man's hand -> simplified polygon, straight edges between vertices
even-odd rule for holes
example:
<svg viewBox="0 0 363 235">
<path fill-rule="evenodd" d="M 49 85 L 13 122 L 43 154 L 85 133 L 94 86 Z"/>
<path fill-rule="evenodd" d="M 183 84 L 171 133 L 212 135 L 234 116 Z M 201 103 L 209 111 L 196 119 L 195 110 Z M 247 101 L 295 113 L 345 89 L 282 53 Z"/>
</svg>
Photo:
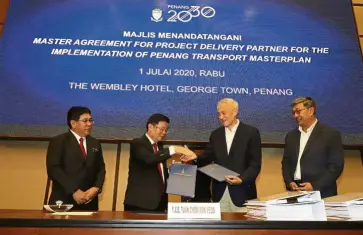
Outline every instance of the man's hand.
<svg viewBox="0 0 363 235">
<path fill-rule="evenodd" d="M 228 184 L 233 185 L 238 185 L 242 183 L 241 177 L 240 179 L 238 176 L 225 176 L 225 179 Z"/>
<path fill-rule="evenodd" d="M 74 200 L 78 203 L 76 204 L 83 204 L 87 201 L 86 197 L 86 193 L 79 189 L 73 194 L 73 196 Z"/>
<path fill-rule="evenodd" d="M 300 191 L 312 191 L 314 190 L 312 184 L 309 182 L 303 182 L 305 183 L 301 183 L 297 190 Z"/>
<path fill-rule="evenodd" d="M 175 147 L 175 151 L 178 153 L 182 154 L 180 158 L 180 160 L 184 163 L 189 161 L 194 160 L 197 158 L 197 155 L 192 151 L 186 147 L 176 146 Z"/>
<path fill-rule="evenodd" d="M 299 187 L 298 186 L 295 182 L 290 182 L 288 186 L 290 189 L 290 190 L 295 191 L 297 191 Z"/>
<path fill-rule="evenodd" d="M 173 160 L 172 161 L 172 165 L 175 164 L 181 164 L 181 162 Z"/>
<path fill-rule="evenodd" d="M 197 159 L 197 155 L 196 154 L 192 155 L 183 155 L 185 154 L 181 155 L 180 160 L 182 163 L 186 163 L 190 161 L 192 161 L 196 159 Z"/>
<path fill-rule="evenodd" d="M 86 196 L 86 203 L 87 203 L 92 200 L 93 200 L 94 197 L 98 194 L 99 190 L 99 188 L 97 187 L 93 187 L 89 189 L 85 192 Z"/>
</svg>

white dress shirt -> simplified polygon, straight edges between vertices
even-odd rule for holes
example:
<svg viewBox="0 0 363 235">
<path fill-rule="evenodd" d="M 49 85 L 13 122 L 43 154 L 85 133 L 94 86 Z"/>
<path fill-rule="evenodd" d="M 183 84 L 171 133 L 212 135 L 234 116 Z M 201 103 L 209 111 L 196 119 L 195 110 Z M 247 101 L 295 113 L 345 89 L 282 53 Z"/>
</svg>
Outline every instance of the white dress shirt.
<svg viewBox="0 0 363 235">
<path fill-rule="evenodd" d="M 86 137 L 82 137 L 75 133 L 74 131 L 70 130 L 72 133 L 76 138 L 79 145 L 80 145 L 80 138 L 83 138 L 83 145 L 86 153 L 87 155 L 87 150 Z"/>
<path fill-rule="evenodd" d="M 232 143 L 237 129 L 239 125 L 240 122 L 237 118 L 237 123 L 230 129 L 227 127 L 225 127 L 225 135 L 227 147 L 227 153 L 229 154 Z"/>
<path fill-rule="evenodd" d="M 300 136 L 300 143 L 298 159 L 296 169 L 294 176 L 294 180 L 301 180 L 301 167 L 300 162 L 302 154 L 308 141 L 313 130 L 317 123 L 317 119 L 315 119 L 315 122 L 308 128 L 306 132 L 304 131 L 303 130 L 301 126 L 299 126 Z"/>
<path fill-rule="evenodd" d="M 228 187 L 227 188 L 226 186 L 225 191 L 220 201 L 222 211 L 227 212 L 235 211 L 238 207 L 236 207 L 233 203 L 231 198 L 230 195 Z M 230 150 L 236 131 L 239 125 L 240 122 L 237 118 L 237 123 L 230 129 L 227 127 L 225 127 L 225 136 L 227 148 L 227 154 L 229 155 Z"/>
</svg>

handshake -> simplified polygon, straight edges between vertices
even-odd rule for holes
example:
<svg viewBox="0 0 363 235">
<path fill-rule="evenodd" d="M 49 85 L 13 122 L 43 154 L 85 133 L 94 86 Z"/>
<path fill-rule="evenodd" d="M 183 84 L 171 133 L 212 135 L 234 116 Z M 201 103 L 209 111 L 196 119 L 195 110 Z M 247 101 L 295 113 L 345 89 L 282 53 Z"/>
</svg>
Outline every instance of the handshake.
<svg viewBox="0 0 363 235">
<path fill-rule="evenodd" d="M 197 159 L 197 155 L 186 146 L 182 147 L 183 146 L 173 146 L 176 154 L 181 154 L 180 161 L 184 163 Z"/>
</svg>

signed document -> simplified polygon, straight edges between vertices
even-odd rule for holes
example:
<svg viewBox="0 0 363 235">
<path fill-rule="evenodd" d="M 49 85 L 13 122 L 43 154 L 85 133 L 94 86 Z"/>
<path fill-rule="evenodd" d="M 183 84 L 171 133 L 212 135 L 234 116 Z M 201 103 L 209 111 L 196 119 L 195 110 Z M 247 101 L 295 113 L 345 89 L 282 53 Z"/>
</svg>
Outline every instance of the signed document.
<svg viewBox="0 0 363 235">
<path fill-rule="evenodd" d="M 170 170 L 166 193 L 171 194 L 178 195 L 186 197 L 194 198 L 195 194 L 196 175 L 197 171 L 197 166 L 195 165 L 181 164 L 177 163 L 179 164 L 172 164 L 170 168 Z"/>
<path fill-rule="evenodd" d="M 214 163 L 203 167 L 198 168 L 198 170 L 209 176 L 214 179 L 220 182 L 226 181 L 225 180 L 225 176 L 239 176 L 239 174 L 235 172 L 217 164 Z"/>
</svg>

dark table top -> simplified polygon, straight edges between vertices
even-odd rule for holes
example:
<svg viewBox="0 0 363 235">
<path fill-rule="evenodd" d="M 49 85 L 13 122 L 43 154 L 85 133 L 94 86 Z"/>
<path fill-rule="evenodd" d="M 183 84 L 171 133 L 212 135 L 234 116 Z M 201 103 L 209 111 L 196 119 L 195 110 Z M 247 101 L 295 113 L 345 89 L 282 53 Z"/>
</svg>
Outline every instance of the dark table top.
<svg viewBox="0 0 363 235">
<path fill-rule="evenodd" d="M 189 221 L 183 220 L 168 220 L 166 214 L 158 213 L 138 213 L 118 211 L 101 211 L 89 216 L 52 215 L 41 210 L 0 210 L 0 227 L 29 227 L 52 228 L 161 228 L 188 229 L 192 228 L 197 229 L 264 229 L 312 229 L 316 230 L 323 229 L 337 229 L 352 230 L 363 229 L 363 221 L 268 221 L 251 219 L 246 217 L 241 213 L 222 213 L 222 219 L 218 221 L 204 220 L 193 220 Z"/>
</svg>

